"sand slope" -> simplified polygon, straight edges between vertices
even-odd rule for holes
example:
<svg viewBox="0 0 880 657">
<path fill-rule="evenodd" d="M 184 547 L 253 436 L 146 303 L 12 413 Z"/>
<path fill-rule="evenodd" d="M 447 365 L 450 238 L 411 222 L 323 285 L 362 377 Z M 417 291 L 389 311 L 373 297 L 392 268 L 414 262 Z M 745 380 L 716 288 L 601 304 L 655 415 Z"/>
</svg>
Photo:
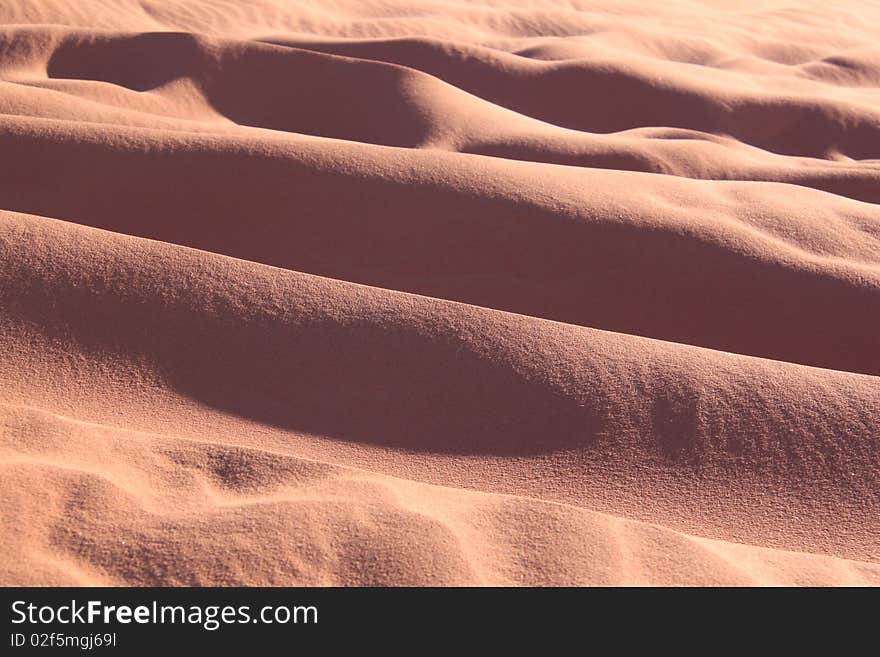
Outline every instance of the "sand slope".
<svg viewBox="0 0 880 657">
<path fill-rule="evenodd" d="M 758 3 L 738 11 L 715 2 L 638 3 L 253 2 L 78 3 L 41 0 L 0 7 L 0 478 L 4 584 L 384 584 L 880 584 L 880 57 L 868 7 Z"/>
</svg>

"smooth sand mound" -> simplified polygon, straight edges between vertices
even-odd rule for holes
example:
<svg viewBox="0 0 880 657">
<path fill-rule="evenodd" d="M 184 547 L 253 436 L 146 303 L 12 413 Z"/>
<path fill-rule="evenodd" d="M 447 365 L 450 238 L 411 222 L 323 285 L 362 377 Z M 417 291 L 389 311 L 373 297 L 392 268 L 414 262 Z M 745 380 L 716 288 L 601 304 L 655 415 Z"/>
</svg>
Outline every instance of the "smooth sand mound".
<svg viewBox="0 0 880 657">
<path fill-rule="evenodd" d="M 40 2 L 0 7 L 0 455 L 4 584 L 528 584 L 880 584 L 880 55 L 866 26 L 871 10 L 805 3 L 797 11 L 765 3 L 745 11 L 703 2 L 594 4 L 334 2 L 305 6 L 274 3 Z"/>
</svg>

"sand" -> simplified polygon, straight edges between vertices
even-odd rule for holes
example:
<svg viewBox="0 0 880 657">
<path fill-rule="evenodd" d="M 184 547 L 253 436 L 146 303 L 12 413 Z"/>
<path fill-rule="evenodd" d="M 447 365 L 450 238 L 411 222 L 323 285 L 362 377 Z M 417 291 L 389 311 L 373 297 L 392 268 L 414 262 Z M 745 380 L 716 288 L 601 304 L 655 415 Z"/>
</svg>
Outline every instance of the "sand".
<svg viewBox="0 0 880 657">
<path fill-rule="evenodd" d="M 0 585 L 880 585 L 880 46 L 880 7 L 870 2 L 486 2 L 19 0 L 0 8 Z"/>
</svg>

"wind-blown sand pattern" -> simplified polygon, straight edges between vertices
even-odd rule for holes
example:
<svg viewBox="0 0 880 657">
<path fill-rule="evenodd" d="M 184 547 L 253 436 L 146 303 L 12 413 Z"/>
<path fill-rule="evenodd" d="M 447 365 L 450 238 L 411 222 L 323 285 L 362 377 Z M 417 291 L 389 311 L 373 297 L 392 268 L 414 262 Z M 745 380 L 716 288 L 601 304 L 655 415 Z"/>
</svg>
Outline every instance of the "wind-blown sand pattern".
<svg viewBox="0 0 880 657">
<path fill-rule="evenodd" d="M 15 0 L 0 4 L 0 514 L 0 583 L 8 585 L 644 585 L 876 585 L 880 583 L 880 9 L 877 2 L 499 2 Z"/>
</svg>

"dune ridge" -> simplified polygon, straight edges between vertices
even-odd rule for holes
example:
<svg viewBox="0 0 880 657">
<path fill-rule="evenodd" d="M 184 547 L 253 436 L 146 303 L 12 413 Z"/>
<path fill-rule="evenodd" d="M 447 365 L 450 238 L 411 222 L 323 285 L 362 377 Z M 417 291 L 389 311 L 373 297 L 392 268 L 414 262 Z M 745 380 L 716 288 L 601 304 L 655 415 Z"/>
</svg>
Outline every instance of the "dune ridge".
<svg viewBox="0 0 880 657">
<path fill-rule="evenodd" d="M 856 3 L 836 14 L 818 2 L 791 13 L 766 2 L 736 13 L 715 2 L 682 2 L 654 10 L 641 3 L 541 3 L 255 2 L 244 8 L 218 2 L 104 3 L 92 15 L 63 0 L 41 0 L 0 8 L 0 441 L 4 539 L 3 584 L 274 585 L 879 585 L 880 568 L 880 57 L 858 19 L 877 10 Z"/>
<path fill-rule="evenodd" d="M 109 429 L 18 406 L 0 411 L 5 427 L 14 427 L 10 453 L 4 454 L 4 495 L 14 500 L 35 476 L 46 482 L 39 496 L 19 502 L 35 521 L 30 531 L 54 546 L 54 555 L 21 551 L 21 545 L 9 544 L 7 555 L 28 565 L 30 579 L 9 571 L 3 573 L 5 583 L 31 583 L 35 573 L 42 583 L 76 584 L 197 585 L 432 585 L 440 582 L 460 585 L 683 584 L 692 585 L 876 585 L 880 578 L 880 564 L 742 545 L 697 537 L 572 506 L 524 497 L 444 488 L 262 450 Z M 272 528 L 272 547 L 255 563 L 249 537 L 255 524 Z M 520 548 L 523 532 L 536 542 L 528 553 Z M 69 522 L 57 523 L 62 513 Z"/>
</svg>

